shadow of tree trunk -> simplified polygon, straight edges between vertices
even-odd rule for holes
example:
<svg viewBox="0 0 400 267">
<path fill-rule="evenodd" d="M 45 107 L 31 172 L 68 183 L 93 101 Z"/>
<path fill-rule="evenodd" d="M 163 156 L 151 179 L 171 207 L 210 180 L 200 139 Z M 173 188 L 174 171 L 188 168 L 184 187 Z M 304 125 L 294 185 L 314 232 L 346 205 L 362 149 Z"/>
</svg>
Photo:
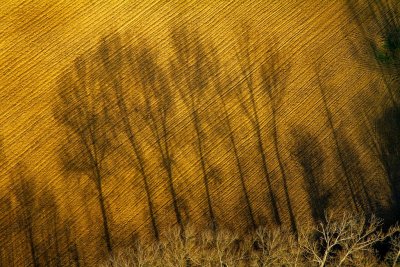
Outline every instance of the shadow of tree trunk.
<svg viewBox="0 0 400 267">
<path fill-rule="evenodd" d="M 355 188 L 357 189 L 356 194 L 357 203 L 361 204 L 364 214 L 369 215 L 374 213 L 375 209 L 375 202 L 369 190 L 367 179 L 360 156 L 351 142 L 345 135 L 343 129 L 338 129 L 338 137 L 340 141 L 339 145 L 343 155 L 344 164 L 345 164 Z"/>
<path fill-rule="evenodd" d="M 268 197 L 271 202 L 271 210 L 273 214 L 273 219 L 275 224 L 280 225 L 282 224 L 281 218 L 278 207 L 278 202 L 272 186 L 272 181 L 267 161 L 266 148 L 262 135 L 260 112 L 260 108 L 257 102 L 256 83 L 256 76 L 255 78 L 256 69 L 255 62 L 253 62 L 252 53 L 254 53 L 254 48 L 251 43 L 250 39 L 252 34 L 248 25 L 244 25 L 243 29 L 242 36 L 239 36 L 239 50 L 236 54 L 241 73 L 240 74 L 245 84 L 244 86 L 246 90 L 244 90 L 240 84 L 237 87 L 236 92 L 240 106 L 253 128 L 255 136 L 257 149 L 261 160 L 261 165 L 264 177 L 267 184 Z"/>
<path fill-rule="evenodd" d="M 288 209 L 291 228 L 294 233 L 297 233 L 297 225 L 289 192 L 288 179 L 282 156 L 279 137 L 278 118 L 280 108 L 285 95 L 287 77 L 290 72 L 290 65 L 284 65 L 280 60 L 280 55 L 278 51 L 271 51 L 268 55 L 267 62 L 261 65 L 260 73 L 262 81 L 262 87 L 264 91 L 268 96 L 271 107 L 272 114 L 272 134 L 274 150 L 276 155 L 283 184 L 286 202 Z"/>
<path fill-rule="evenodd" d="M 77 57 L 73 67 L 62 74 L 58 81 L 57 88 L 58 98 L 53 109 L 54 118 L 62 125 L 63 125 L 68 137 L 66 144 L 62 146 L 59 155 L 61 159 L 62 166 L 66 172 L 70 172 L 87 175 L 94 184 L 97 192 L 97 199 L 102 219 L 103 236 L 108 253 L 112 254 L 113 249 L 109 224 L 109 220 L 106 209 L 103 185 L 103 180 L 106 176 L 105 161 L 111 150 L 111 143 L 110 128 L 108 115 L 108 103 L 103 91 L 99 90 L 97 86 L 96 75 L 92 58 Z"/>
<path fill-rule="evenodd" d="M 206 95 L 209 88 L 209 84 L 215 71 L 213 63 L 210 59 L 207 45 L 202 40 L 200 33 L 196 30 L 189 29 L 185 26 L 176 26 L 172 29 L 170 37 L 172 41 L 173 51 L 173 56 L 170 61 L 170 67 L 169 72 L 173 81 L 178 89 L 182 100 L 185 104 L 192 122 L 195 133 L 195 147 L 200 166 L 206 196 L 208 215 L 209 213 L 211 228 L 215 234 L 218 228 L 218 223 L 213 206 L 209 181 L 210 179 L 209 174 L 210 168 L 205 149 L 206 137 L 203 125 L 203 112 L 200 108 L 207 102 Z"/>
<path fill-rule="evenodd" d="M 391 196 L 391 207 L 389 213 L 391 213 L 396 222 L 400 217 L 400 107 L 391 107 L 384 111 L 381 117 L 376 120 L 377 139 L 375 144 L 376 154 L 386 174 Z"/>
<path fill-rule="evenodd" d="M 213 79 L 216 96 L 219 99 L 220 105 L 219 105 L 215 115 L 218 119 L 218 126 L 216 126 L 217 132 L 225 138 L 227 137 L 231 152 L 234 158 L 237 173 L 240 183 L 242 193 L 247 212 L 247 216 L 246 216 L 249 221 L 250 226 L 250 230 L 254 230 L 257 228 L 257 224 L 254 212 L 250 198 L 246 182 L 246 174 L 245 176 L 243 165 L 241 161 L 235 130 L 232 124 L 234 120 L 233 116 L 227 107 L 228 105 L 227 100 L 225 94 L 229 89 L 228 88 L 233 86 L 233 82 L 229 78 L 222 75 L 220 68 L 219 68 L 214 78 Z M 221 64 L 218 58 L 218 55 L 214 52 L 212 54 L 214 63 L 219 66 Z"/>
<path fill-rule="evenodd" d="M 122 46 L 121 41 L 119 36 L 111 36 L 111 37 L 104 39 L 98 48 L 98 52 L 100 55 L 107 79 L 104 81 L 110 84 L 116 99 L 116 107 L 118 116 L 113 118 L 114 130 L 116 129 L 122 132 L 126 137 L 132 153 L 127 155 L 131 160 L 131 164 L 139 173 L 142 179 L 143 184 L 153 233 L 156 240 L 159 240 L 160 235 L 157 223 L 153 198 L 150 186 L 150 178 L 149 173 L 141 144 L 138 139 L 135 122 L 131 115 L 136 111 L 136 107 L 128 101 L 127 90 L 130 90 L 134 88 L 124 88 L 122 82 L 122 71 L 124 56 L 127 57 L 128 63 L 132 66 L 134 58 L 131 58 L 135 55 L 129 54 L 133 51 L 125 51 Z"/>
<path fill-rule="evenodd" d="M 38 248 L 38 243 L 36 235 L 35 237 L 35 232 L 37 228 L 36 222 L 37 216 L 37 206 L 36 185 L 33 177 L 27 173 L 27 167 L 22 163 L 18 163 L 15 167 L 13 171 L 13 193 L 16 200 L 17 206 L 16 218 L 20 229 L 23 231 L 30 250 L 31 264 L 35 267 L 40 267 Z"/>
<path fill-rule="evenodd" d="M 325 114 L 327 119 L 328 126 L 333 138 L 334 143 L 337 157 L 338 157 L 339 163 L 340 168 L 344 177 L 344 184 L 347 188 L 349 190 L 350 196 L 352 203 L 353 208 L 359 213 L 359 205 L 356 194 L 356 189 L 351 177 L 350 172 L 346 163 L 344 152 L 342 150 L 340 144 L 340 139 L 337 129 L 334 124 L 334 119 L 330 108 L 328 102 L 327 97 L 327 93 L 326 88 L 321 79 L 320 74 L 318 69 L 316 72 L 318 89 L 319 89 Z"/>
<path fill-rule="evenodd" d="M 171 143 L 172 136 L 172 131 L 174 127 L 173 114 L 175 107 L 175 101 L 171 87 L 166 74 L 162 67 L 158 64 L 155 52 L 151 50 L 151 48 L 144 40 L 139 47 L 129 50 L 131 56 L 128 58 L 133 59 L 130 63 L 135 65 L 131 67 L 133 75 L 137 77 L 140 82 L 142 92 L 145 99 L 142 108 L 138 107 L 138 112 L 141 117 L 148 125 L 155 141 L 161 160 L 161 164 L 167 176 L 168 185 L 169 191 L 171 195 L 174 213 L 182 235 L 184 234 L 184 224 L 180 208 L 178 196 L 174 180 L 174 170 L 173 147 Z"/>
</svg>

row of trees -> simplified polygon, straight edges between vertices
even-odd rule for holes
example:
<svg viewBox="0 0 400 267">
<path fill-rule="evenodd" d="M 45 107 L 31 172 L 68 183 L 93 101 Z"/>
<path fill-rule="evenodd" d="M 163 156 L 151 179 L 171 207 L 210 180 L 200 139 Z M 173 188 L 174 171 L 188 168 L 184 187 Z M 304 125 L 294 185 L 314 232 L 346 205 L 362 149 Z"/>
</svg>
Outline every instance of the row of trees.
<svg viewBox="0 0 400 267">
<path fill-rule="evenodd" d="M 342 207 L 346 205 L 353 211 L 376 212 L 390 223 L 398 220 L 400 216 L 399 162 L 400 158 L 398 87 L 399 28 L 393 7 L 382 2 L 371 3 L 367 13 L 358 12 L 365 7 L 362 3 L 348 0 L 350 13 L 362 35 L 365 45 L 357 48 L 356 58 L 366 66 L 374 66 L 383 75 L 390 102 L 382 105 L 382 109 L 370 111 L 356 109 L 357 113 L 365 122 L 361 129 L 372 155 L 380 165 L 390 192 L 389 209 L 380 198 L 386 193 L 371 189 L 371 176 L 367 175 L 365 162 L 353 140 L 344 129 L 336 126 L 335 108 L 328 94 L 335 89 L 328 86 L 320 68 L 316 69 L 314 78 L 320 95 L 326 127 L 320 127 L 331 136 L 332 144 L 322 142 L 318 132 L 306 125 L 294 124 L 284 133 L 285 104 L 293 67 L 277 42 L 259 43 L 250 26 L 243 26 L 231 65 L 221 57 L 222 51 L 198 29 L 188 26 L 174 26 L 170 32 L 170 46 L 162 51 L 141 36 L 134 40 L 115 34 L 103 38 L 94 49 L 77 58 L 71 67 L 64 71 L 57 81 L 57 100 L 54 106 L 54 117 L 64 131 L 66 138 L 58 153 L 65 176 L 86 178 L 96 193 L 95 198 L 101 219 L 101 242 L 108 254 L 115 254 L 117 229 L 111 215 L 114 203 L 107 195 L 107 185 L 121 173 L 126 173 L 140 199 L 133 208 L 145 207 L 142 226 L 148 224 L 155 240 L 161 239 L 163 227 L 178 224 L 181 241 L 186 239 L 185 230 L 188 223 L 199 223 L 202 218 L 214 235 L 227 225 L 226 210 L 238 209 L 241 217 L 234 220 L 249 231 L 265 225 L 282 227 L 288 225 L 293 233 L 299 233 L 296 201 L 306 197 L 313 222 L 325 221 L 325 211 L 331 207 Z M 63 208 L 50 188 L 38 184 L 33 174 L 21 163 L 16 166 L 10 177 L 12 188 L 1 200 L 0 264 L 5 266 L 20 265 L 48 266 L 85 265 L 88 241 L 84 241 L 79 228 L 92 228 L 69 214 L 63 214 Z M 385 39 L 385 45 L 379 46 L 374 38 L 366 34 L 380 27 L 384 28 L 380 32 Z M 173 215 L 174 221 L 166 223 L 159 211 L 163 208 Z M 224 191 L 230 203 L 223 202 L 219 193 L 225 184 L 229 188 Z M 290 166 L 295 166 L 300 175 L 294 176 Z M 335 179 L 328 178 L 335 169 Z M 165 194 L 160 205 L 160 192 Z M 194 187 L 193 195 L 186 193 Z"/>
<path fill-rule="evenodd" d="M 350 215 L 346 213 L 335 219 L 327 215 L 325 222 L 310 226 L 299 226 L 299 235 L 294 235 L 289 229 L 273 229 L 265 227 L 260 227 L 255 231 L 239 238 L 236 233 L 224 230 L 218 232 L 215 236 L 206 231 L 198 233 L 193 231 L 189 226 L 185 231 L 185 238 L 183 242 L 179 230 L 173 229 L 164 233 L 165 238 L 161 241 L 148 243 L 136 242 L 131 248 L 119 252 L 107 261 L 103 266 L 121 266 L 125 267 L 138 266 L 250 266 L 317 266 L 321 267 L 328 266 L 397 266 L 400 256 L 400 241 L 397 235 L 399 231 L 398 227 L 392 227 L 386 231 L 382 231 L 382 221 L 373 217 L 367 219 L 362 215 Z M 381 260 L 373 249 L 384 240 L 390 240 L 391 248 Z M 320 238 L 315 238 L 316 234 Z"/>
<path fill-rule="evenodd" d="M 81 258 L 77 243 L 77 237 L 73 217 L 64 218 L 53 189 L 51 187 L 39 183 L 37 177 L 30 171 L 26 165 L 22 163 L 18 163 L 10 172 L 11 185 L 10 192 L 1 196 L 0 203 L 1 210 L 0 225 L 0 266 L 81 266 Z"/>
<path fill-rule="evenodd" d="M 54 110 L 55 118 L 65 127 L 69 138 L 66 146 L 60 151 L 64 165 L 69 171 L 84 174 L 92 180 L 97 189 L 97 198 L 102 217 L 104 242 L 109 253 L 113 253 L 113 243 L 103 183 L 115 165 L 111 159 L 123 157 L 128 160 L 133 179 L 140 179 L 145 198 L 150 225 L 155 239 L 160 239 L 160 228 L 155 205 L 155 193 L 150 183 L 166 184 L 176 222 L 183 231 L 186 220 L 184 208 L 189 200 L 182 198 L 183 193 L 176 190 L 183 171 L 188 171 L 179 168 L 180 154 L 190 150 L 191 168 L 196 169 L 199 181 L 190 181 L 201 186 L 209 226 L 216 233 L 221 222 L 215 209 L 216 196 L 211 185 L 214 181 L 222 178 L 222 172 L 211 155 L 216 152 L 231 155 L 232 162 L 223 162 L 234 175 L 228 179 L 238 180 L 242 202 L 241 209 L 250 229 L 255 229 L 261 224 L 248 187 L 255 183 L 250 171 L 244 168 L 246 154 L 241 151 L 245 146 L 254 147 L 252 154 L 262 175 L 267 194 L 265 202 L 271 212 L 272 223 L 280 226 L 288 217 L 292 232 L 297 232 L 297 222 L 290 189 L 287 169 L 288 159 L 282 150 L 289 145 L 283 143 L 280 132 L 280 118 L 291 68 L 290 64 L 276 44 L 264 49 L 252 39 L 253 35 L 249 27 L 244 27 L 236 55 L 237 65 L 230 70 L 220 58 L 216 46 L 197 30 L 184 26 L 171 29 L 171 50 L 167 59 L 159 56 L 160 52 L 145 39 L 127 40 L 116 34 L 103 39 L 94 51 L 77 58 L 72 68 L 61 75 L 58 85 L 58 102 Z M 297 190 L 296 194 L 306 193 L 314 221 L 322 221 L 325 210 L 337 200 L 332 197 L 334 190 L 343 189 L 355 210 L 373 211 L 379 209 L 378 205 L 369 189 L 367 177 L 362 175 L 362 161 L 350 139 L 345 136 L 343 130 L 335 128 L 334 117 L 323 80 L 317 71 L 316 81 L 321 94 L 328 127 L 334 141 L 335 152 L 341 173 L 335 188 L 326 177 L 326 158 L 327 150 L 318 139 L 307 127 L 300 125 L 292 127 L 292 143 L 290 153 L 303 174 L 303 189 Z M 277 195 L 282 188 L 284 195 L 280 200 Z M 153 169 L 160 166 L 155 179 Z M 224 150 L 220 150 L 219 143 L 224 143 Z M 285 207 L 279 206 L 282 199 Z"/>
</svg>

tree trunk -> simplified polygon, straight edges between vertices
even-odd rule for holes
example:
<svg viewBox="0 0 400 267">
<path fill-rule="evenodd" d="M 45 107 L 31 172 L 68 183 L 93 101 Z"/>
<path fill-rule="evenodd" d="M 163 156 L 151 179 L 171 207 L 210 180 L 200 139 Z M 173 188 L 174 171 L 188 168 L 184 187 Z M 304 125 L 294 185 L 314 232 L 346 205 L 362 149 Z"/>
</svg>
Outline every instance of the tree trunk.
<svg viewBox="0 0 400 267">
<path fill-rule="evenodd" d="M 113 250 L 112 246 L 111 235 L 110 233 L 108 220 L 107 213 L 105 205 L 105 200 L 103 194 L 102 183 L 99 169 L 96 166 L 96 179 L 98 195 L 98 199 L 102 218 L 103 228 L 104 237 L 106 245 L 107 250 L 110 255 L 112 255 Z"/>
</svg>

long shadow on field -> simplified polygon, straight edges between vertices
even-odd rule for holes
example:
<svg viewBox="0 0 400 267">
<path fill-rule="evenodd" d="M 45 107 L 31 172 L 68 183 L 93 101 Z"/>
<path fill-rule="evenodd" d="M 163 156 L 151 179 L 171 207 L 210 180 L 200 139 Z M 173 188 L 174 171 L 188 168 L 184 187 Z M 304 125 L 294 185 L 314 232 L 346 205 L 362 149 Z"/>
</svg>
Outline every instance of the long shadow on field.
<svg viewBox="0 0 400 267">
<path fill-rule="evenodd" d="M 313 135 L 306 129 L 299 126 L 295 128 L 292 128 L 291 133 L 294 143 L 291 149 L 291 153 L 293 157 L 298 164 L 302 171 L 304 188 L 307 194 L 309 204 L 311 208 L 311 213 L 313 218 L 316 223 L 323 222 L 325 219 L 325 211 L 327 210 L 332 194 L 331 190 L 327 186 L 324 180 L 325 159 L 326 155 L 317 137 Z"/>
</svg>

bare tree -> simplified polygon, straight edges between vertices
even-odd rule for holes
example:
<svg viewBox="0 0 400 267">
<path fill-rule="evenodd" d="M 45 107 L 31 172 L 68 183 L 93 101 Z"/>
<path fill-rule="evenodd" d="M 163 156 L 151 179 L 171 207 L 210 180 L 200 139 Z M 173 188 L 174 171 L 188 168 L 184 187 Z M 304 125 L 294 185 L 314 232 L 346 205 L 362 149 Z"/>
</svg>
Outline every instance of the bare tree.
<svg viewBox="0 0 400 267">
<path fill-rule="evenodd" d="M 337 219 L 327 216 L 325 224 L 321 222 L 317 229 L 319 239 L 316 240 L 312 235 L 303 236 L 301 245 L 309 260 L 316 263 L 321 267 L 330 265 L 341 266 L 351 264 L 357 266 L 359 259 L 365 257 L 365 252 L 372 253 L 374 244 L 382 241 L 398 232 L 398 228 L 394 227 L 385 232 L 381 229 L 382 221 L 372 216 L 368 221 L 363 215 L 359 216 L 354 216 L 347 214 L 343 214 L 341 218 Z"/>
<path fill-rule="evenodd" d="M 321 79 L 319 71 L 316 72 L 318 89 L 319 89 L 322 100 L 323 105 L 326 116 L 329 129 L 332 135 L 340 167 L 344 176 L 344 184 L 346 184 L 349 191 L 353 206 L 357 212 L 359 209 L 359 205 L 356 194 L 356 189 L 351 177 L 350 172 L 346 163 L 344 152 L 342 150 L 340 144 L 340 138 L 338 135 L 337 127 L 336 129 L 334 122 L 334 118 L 328 103 L 327 94 L 327 89 Z"/>
<path fill-rule="evenodd" d="M 388 254 L 386 255 L 385 260 L 388 264 L 393 267 L 397 266 L 400 260 L 400 237 L 398 236 L 393 238 L 392 238 L 390 242 L 391 248 Z"/>
<path fill-rule="evenodd" d="M 299 165 L 303 173 L 304 187 L 308 197 L 308 201 L 311 208 L 312 217 L 316 223 L 323 221 L 325 212 L 327 209 L 332 192 L 327 187 L 327 186 L 323 180 L 324 172 L 324 168 L 325 154 L 319 142 L 318 138 L 313 135 L 305 129 L 300 127 L 298 127 L 291 130 L 291 133 L 294 139 L 294 143 L 291 153 Z"/>
<path fill-rule="evenodd" d="M 128 96 L 128 90 L 132 90 L 135 88 L 126 88 L 122 82 L 124 61 L 126 59 L 134 72 L 137 72 L 134 56 L 131 49 L 122 47 L 121 38 L 117 35 L 113 35 L 103 39 L 98 48 L 98 52 L 105 74 L 105 78 L 103 82 L 111 87 L 115 95 L 117 112 L 114 112 L 113 121 L 114 129 L 120 130 L 127 140 L 131 150 L 129 156 L 131 163 L 141 176 L 144 187 L 151 223 L 153 233 L 155 238 L 158 240 L 160 236 L 157 224 L 153 198 L 149 182 L 150 178 L 146 163 L 142 146 L 138 139 L 136 121 L 132 118 L 132 114 L 136 114 L 137 108 L 134 102 Z"/>
<path fill-rule="evenodd" d="M 290 65 L 281 61 L 281 56 L 278 51 L 271 51 L 268 55 L 267 62 L 262 64 L 260 71 L 262 82 L 262 87 L 264 91 L 268 96 L 272 112 L 272 135 L 275 152 L 278 162 L 279 169 L 281 174 L 284 189 L 286 202 L 288 209 L 292 231 L 296 233 L 297 231 L 296 219 L 294 213 L 292 203 L 290 197 L 287 178 L 288 179 L 283 160 L 281 150 L 279 136 L 278 120 L 279 110 L 282 104 L 282 101 L 285 95 L 287 77 L 290 70 Z"/>
<path fill-rule="evenodd" d="M 389 266 L 397 266 L 399 258 L 399 241 L 398 237 L 399 227 L 395 226 L 383 231 L 382 226 L 382 220 L 372 216 L 368 219 L 362 214 L 349 214 L 345 213 L 336 217 L 329 215 L 317 225 L 301 225 L 298 236 L 289 229 L 280 228 L 276 229 L 260 228 L 246 236 L 240 236 L 232 232 L 223 230 L 215 234 L 210 231 L 194 232 L 190 229 L 186 228 L 185 241 L 181 238 L 180 229 L 174 228 L 166 232 L 162 241 L 151 243 L 138 241 L 135 247 L 119 254 L 103 266 L 222 266 L 348 266 L 386 266 L 374 249 L 377 244 L 388 241 L 391 245 L 390 250 L 384 260 Z"/>
<path fill-rule="evenodd" d="M 254 244 L 256 244 L 255 250 L 255 258 L 257 262 L 257 266 L 302 266 L 301 263 L 302 259 L 301 256 L 302 252 L 299 245 L 298 238 L 288 229 L 278 228 L 280 229 L 270 229 L 267 227 L 260 227 L 254 232 L 253 236 Z"/>
<path fill-rule="evenodd" d="M 167 175 L 168 187 L 171 195 L 175 216 L 182 233 L 184 233 L 184 223 L 181 212 L 180 201 L 176 189 L 174 178 L 174 168 L 173 147 L 171 143 L 173 136 L 172 130 L 174 126 L 173 124 L 175 104 L 172 89 L 168 80 L 167 75 L 158 62 L 156 56 L 155 52 L 151 50 L 150 46 L 143 42 L 142 46 L 130 50 L 130 59 L 134 59 L 133 65 L 131 65 L 132 73 L 137 75 L 140 82 L 141 88 L 145 99 L 143 105 L 138 108 L 138 113 L 149 126 L 152 133 L 161 158 L 161 164 Z"/>
<path fill-rule="evenodd" d="M 66 171 L 87 175 L 93 182 L 96 188 L 98 201 L 102 220 L 104 239 L 107 250 L 111 255 L 113 249 L 112 240 L 106 206 L 106 197 L 104 196 L 103 181 L 106 176 L 106 159 L 110 152 L 111 144 L 110 128 L 108 114 L 108 103 L 105 94 L 98 81 L 99 73 L 92 64 L 94 59 L 81 56 L 75 60 L 74 65 L 70 70 L 66 70 L 60 77 L 57 84 L 58 96 L 58 100 L 54 109 L 54 118 L 65 127 L 67 136 L 67 142 L 60 151 L 60 155 L 63 166 Z"/>
<path fill-rule="evenodd" d="M 251 33 L 248 26 L 244 26 L 243 32 L 239 44 L 239 50 L 237 54 L 238 61 L 241 73 L 241 77 L 244 81 L 245 91 L 242 85 L 238 85 L 236 92 L 240 105 L 244 113 L 251 124 L 254 130 L 258 152 L 261 158 L 261 163 L 263 174 L 267 184 L 269 199 L 271 202 L 271 208 L 273 215 L 274 222 L 278 225 L 282 223 L 278 208 L 278 203 L 272 185 L 272 181 L 267 161 L 266 146 L 262 133 L 262 128 L 261 124 L 262 118 L 260 117 L 261 111 L 260 105 L 257 101 L 258 92 L 257 91 L 256 65 L 255 66 L 256 61 L 254 57 L 255 47 L 252 46 L 251 41 Z"/>
<path fill-rule="evenodd" d="M 13 191 L 16 201 L 18 209 L 16 215 L 17 221 L 21 230 L 23 231 L 29 247 L 32 264 L 35 267 L 39 267 L 38 242 L 36 234 L 35 234 L 37 226 L 36 224 L 37 216 L 37 207 L 36 186 L 34 178 L 27 171 L 27 167 L 22 163 L 18 163 L 14 169 L 13 180 Z"/>
<path fill-rule="evenodd" d="M 209 173 L 210 167 L 206 156 L 207 152 L 205 150 L 206 136 L 204 131 L 201 107 L 206 104 L 207 92 L 210 82 L 216 71 L 214 63 L 210 60 L 208 46 L 203 42 L 198 30 L 190 30 L 184 26 L 178 26 L 172 29 L 171 38 L 174 51 L 174 55 L 170 62 L 170 73 L 174 82 L 178 89 L 181 97 L 187 108 L 194 128 L 196 139 L 195 143 L 196 151 L 199 161 L 206 195 L 208 212 L 210 219 L 211 228 L 215 233 L 217 230 L 217 219 L 213 207 L 211 193 L 209 183 Z"/>
</svg>

